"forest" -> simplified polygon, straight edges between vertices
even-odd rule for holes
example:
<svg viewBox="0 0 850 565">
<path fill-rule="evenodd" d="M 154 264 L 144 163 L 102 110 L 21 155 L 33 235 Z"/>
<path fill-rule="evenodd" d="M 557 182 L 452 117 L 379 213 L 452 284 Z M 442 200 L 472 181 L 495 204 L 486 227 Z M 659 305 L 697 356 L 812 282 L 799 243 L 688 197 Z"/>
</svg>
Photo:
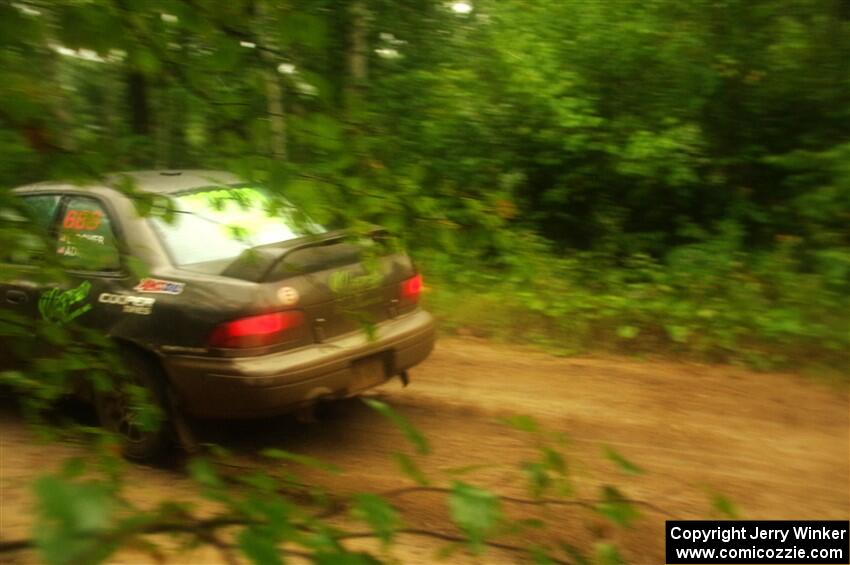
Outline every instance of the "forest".
<svg viewBox="0 0 850 565">
<path fill-rule="evenodd" d="M 823 457 L 840 459 L 847 407 L 815 387 L 826 382 L 847 388 L 850 348 L 850 2 L 840 0 L 0 0 L 0 252 L 46 245 L 21 218 L 12 188 L 39 181 L 89 182 L 115 171 L 205 169 L 228 171 L 293 201 L 321 225 L 337 228 L 383 226 L 406 247 L 424 276 L 424 305 L 439 321 L 441 336 L 460 335 L 501 361 L 487 365 L 495 383 L 513 355 L 486 347 L 521 347 L 569 358 L 585 355 L 747 369 L 734 387 L 703 369 L 693 370 L 718 386 L 699 398 L 726 411 L 718 391 L 751 391 L 770 370 L 804 374 L 814 380 L 785 383 L 804 411 L 792 425 L 822 411 L 831 431 L 793 445 L 829 445 Z M 448 562 L 461 553 L 480 564 L 494 548 L 529 562 L 616 565 L 642 552 L 618 545 L 640 515 L 670 517 L 651 488 L 634 497 L 606 481 L 589 496 L 577 495 L 588 467 L 564 454 L 568 435 L 540 424 L 546 417 L 517 414 L 479 425 L 486 437 L 521 436 L 525 459 L 512 468 L 525 490 L 511 497 L 466 477 L 489 465 L 470 460 L 435 479 L 420 461 L 436 449 L 414 424 L 434 424 L 414 408 L 403 415 L 382 398 L 368 398 L 348 415 L 400 435 L 391 460 L 409 486 L 337 498 L 290 470 L 335 474 L 336 465 L 277 446 L 251 453 L 253 467 L 239 467 L 226 448 L 206 443 L 202 456 L 185 459 L 174 483 L 204 501 L 197 505 L 164 497 L 147 506 L 129 503 L 133 479 L 108 433 L 49 410 L 62 395 L 69 371 L 105 375 L 119 364 L 102 334 L 46 325 L 38 336 L 65 357 L 33 359 L 29 371 L 0 371 L 0 379 L 41 437 L 81 440 L 98 449 L 67 457 L 59 471 L 44 469 L 31 488 L 38 512 L 32 536 L 0 539 L 0 555 L 37 549 L 39 563 L 102 563 L 123 547 L 168 562 L 149 536 L 170 533 L 219 552 L 214 563 L 399 563 L 388 550 L 401 533 L 448 543 L 439 553 Z M 443 496 L 452 534 L 405 526 L 393 496 L 412 493 Z M 539 533 L 554 514 L 510 514 L 509 503 L 533 511 L 557 508 L 590 514 L 578 539 L 564 544 Z M 730 496 L 693 479 L 706 510 L 682 504 L 688 518 L 743 516 Z M 624 480 L 644 480 L 645 468 L 606 443 L 601 459 Z M 806 476 L 792 465 L 822 461 L 779 451 L 791 477 Z M 30 335 L 0 309 L 0 336 Z M 467 354 L 451 341 L 447 349 L 463 369 L 458 390 L 466 390 Z M 635 387 L 635 399 L 668 386 L 646 377 L 658 387 Z M 774 430 L 745 410 L 753 429 Z M 428 368 L 424 387 L 442 391 Z M 140 214 L 151 213 L 152 203 L 139 198 Z M 158 421 L 138 398 L 142 418 Z M 676 458 L 662 468 L 691 469 Z M 633 374 L 618 365 L 626 389 Z M 677 401 L 663 404 L 676 421 Z M 349 541 L 375 541 L 364 551 Z M 634 418 L 651 423 L 659 411 Z M 755 391 L 736 400 L 762 400 Z M 43 276 L 63 276 L 54 265 Z M 12 439 L 23 450 L 30 440 Z M 606 392 L 605 409 L 616 406 Z M 360 533 L 346 519 L 368 528 Z"/>
<path fill-rule="evenodd" d="M 258 179 L 306 207 L 317 220 L 332 225 L 367 221 L 387 226 L 411 248 L 429 277 L 431 307 L 444 314 L 445 329 L 506 340 L 531 342 L 565 354 L 600 347 L 623 353 L 662 353 L 767 366 L 837 367 L 847 362 L 850 267 L 850 103 L 849 98 L 850 8 L 843 0 L 588 2 L 481 1 L 448 3 L 425 0 L 300 1 L 102 0 L 82 2 L 5 1 L 1 4 L 0 185 L 7 188 L 30 181 L 90 177 L 108 171 L 154 168 L 217 168 Z"/>
</svg>

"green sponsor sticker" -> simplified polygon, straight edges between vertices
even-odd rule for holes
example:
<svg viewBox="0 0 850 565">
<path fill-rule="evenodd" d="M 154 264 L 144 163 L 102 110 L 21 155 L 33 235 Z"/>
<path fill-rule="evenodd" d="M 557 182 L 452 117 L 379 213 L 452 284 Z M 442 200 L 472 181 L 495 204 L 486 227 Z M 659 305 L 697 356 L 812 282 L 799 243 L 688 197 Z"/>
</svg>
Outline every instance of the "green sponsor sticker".
<svg viewBox="0 0 850 565">
<path fill-rule="evenodd" d="M 91 304 L 78 304 L 87 299 L 91 289 L 91 282 L 85 281 L 78 286 L 64 291 L 57 288 L 52 289 L 42 294 L 39 300 L 39 310 L 43 318 L 47 321 L 59 324 L 66 324 L 92 309 Z"/>
</svg>

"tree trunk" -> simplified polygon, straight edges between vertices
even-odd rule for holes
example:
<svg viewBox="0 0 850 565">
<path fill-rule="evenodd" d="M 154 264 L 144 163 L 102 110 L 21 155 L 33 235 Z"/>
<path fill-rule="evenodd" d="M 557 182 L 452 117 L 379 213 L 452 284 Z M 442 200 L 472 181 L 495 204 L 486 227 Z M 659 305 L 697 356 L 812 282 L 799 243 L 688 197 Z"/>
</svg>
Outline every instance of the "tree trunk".
<svg viewBox="0 0 850 565">
<path fill-rule="evenodd" d="M 285 104 L 285 92 L 283 83 L 277 69 L 279 62 L 270 52 L 263 49 L 258 52 L 264 67 L 263 74 L 265 83 L 267 112 L 271 133 L 269 143 L 269 149 L 273 158 L 281 160 L 288 160 L 287 120 Z M 260 1 L 250 5 L 250 11 L 258 17 L 260 25 L 259 37 L 265 47 L 278 52 L 279 47 L 275 34 L 269 32 L 277 22 L 276 15 L 269 14 L 269 7 L 266 2 Z"/>
<path fill-rule="evenodd" d="M 76 149 L 76 140 L 74 134 L 74 125 L 73 112 L 71 106 L 71 102 L 65 92 L 64 86 L 66 81 L 66 76 L 62 71 L 62 62 L 58 53 L 51 53 L 49 60 L 47 62 L 50 74 L 55 85 L 55 89 L 53 95 L 56 119 L 58 126 L 58 136 L 59 146 L 68 151 L 72 151 Z"/>
<path fill-rule="evenodd" d="M 148 87 L 147 81 L 143 74 L 137 71 L 130 71 L 127 76 L 127 98 L 129 107 L 131 131 L 136 135 L 143 136 L 149 136 L 151 129 L 150 116 L 150 105 Z"/>
<path fill-rule="evenodd" d="M 276 159 L 286 160 L 288 158 L 287 143 L 287 130 L 286 117 L 284 105 L 284 90 L 275 68 L 265 69 L 266 94 L 267 98 L 267 110 L 270 122 L 271 130 L 271 135 L 270 146 L 272 156 Z"/>
<path fill-rule="evenodd" d="M 368 43 L 369 25 L 369 11 L 365 0 L 353 0 L 349 6 L 350 26 L 348 61 L 348 68 L 349 80 L 346 86 L 349 110 L 363 94 L 364 89 L 368 79 L 368 67 L 369 47 Z"/>
</svg>

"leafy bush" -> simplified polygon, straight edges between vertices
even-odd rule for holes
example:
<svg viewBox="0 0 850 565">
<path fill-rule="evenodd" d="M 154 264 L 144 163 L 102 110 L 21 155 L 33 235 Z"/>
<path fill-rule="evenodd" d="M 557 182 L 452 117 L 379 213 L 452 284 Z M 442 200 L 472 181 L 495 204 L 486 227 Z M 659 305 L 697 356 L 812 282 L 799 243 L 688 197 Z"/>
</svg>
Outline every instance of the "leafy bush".
<svg viewBox="0 0 850 565">
<path fill-rule="evenodd" d="M 50 565 L 102 563 L 126 547 L 140 551 L 161 562 L 163 535 L 171 535 L 186 543 L 211 545 L 225 562 L 236 563 L 240 557 L 259 565 L 276 565 L 295 555 L 319 563 L 375 564 L 393 561 L 400 536 L 427 538 L 444 543 L 435 556 L 449 562 L 452 555 L 462 550 L 481 556 L 498 548 L 518 560 L 539 563 L 623 563 L 613 532 L 632 527 L 645 511 L 666 513 L 651 502 L 631 499 L 613 485 L 600 485 L 596 497 L 575 487 L 572 474 L 573 461 L 566 452 L 566 436 L 546 429 L 529 416 L 511 416 L 501 421 L 534 455 L 518 464 L 495 462 L 437 472 L 424 481 L 422 472 L 401 468 L 413 484 L 384 492 L 364 492 L 345 497 L 313 487 L 306 489 L 296 469 L 301 465 L 336 474 L 341 471 L 321 461 L 274 448 L 262 452 L 268 463 L 263 471 L 238 465 L 227 451 L 216 446 L 204 457 L 196 457 L 186 465 L 197 490 L 178 500 L 164 500 L 142 509 L 132 503 L 123 480 L 123 463 L 105 449 L 86 459 L 69 459 L 59 472 L 40 476 L 33 485 L 38 513 L 32 540 L 6 540 L 0 544 L 0 553 L 29 548 L 37 549 L 41 558 Z M 436 530 L 408 527 L 395 497 L 420 494 L 443 496 L 450 521 Z M 406 465 L 420 466 L 413 461 L 429 454 L 428 441 L 405 418 L 383 402 L 372 400 L 366 402 L 397 426 L 409 441 L 415 455 L 405 457 Z M 572 527 L 564 539 L 562 515 L 549 510 L 566 507 L 585 518 L 592 545 L 580 548 L 569 543 L 579 533 Z M 505 484 L 524 486 L 526 497 L 508 496 L 476 484 L 476 471 L 497 469 Z M 609 446 L 604 455 L 625 476 L 641 475 L 645 471 Z M 375 540 L 374 549 L 350 549 L 350 540 Z"/>
<path fill-rule="evenodd" d="M 518 252 L 500 266 L 469 267 L 471 262 L 444 255 L 430 255 L 423 261 L 433 276 L 428 303 L 441 316 L 445 329 L 508 340 L 538 343 L 565 354 L 596 349 L 629 353 L 664 353 L 714 361 L 741 362 L 758 368 L 805 367 L 846 371 L 850 348 L 847 313 L 850 309 L 850 249 L 805 252 L 797 238 L 781 238 L 774 250 L 758 252 L 743 251 L 735 226 L 728 226 L 724 233 L 692 244 L 675 247 L 662 260 L 640 253 L 622 256 L 604 252 L 577 252 L 556 258 L 538 239 L 526 234 L 527 242 L 517 237 Z"/>
</svg>

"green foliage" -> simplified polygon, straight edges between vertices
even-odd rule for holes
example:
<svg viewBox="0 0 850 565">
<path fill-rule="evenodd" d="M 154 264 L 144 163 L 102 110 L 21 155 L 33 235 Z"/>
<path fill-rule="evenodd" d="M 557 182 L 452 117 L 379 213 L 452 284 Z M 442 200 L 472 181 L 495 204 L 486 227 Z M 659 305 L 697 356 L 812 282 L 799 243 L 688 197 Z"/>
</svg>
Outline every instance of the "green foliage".
<svg viewBox="0 0 850 565">
<path fill-rule="evenodd" d="M 338 474 L 342 471 L 335 465 L 301 454 L 294 453 L 275 448 L 266 448 L 260 454 L 270 458 L 285 461 L 290 461 L 302 465 L 336 474 Z"/>
<path fill-rule="evenodd" d="M 165 423 L 166 416 L 162 409 L 153 403 L 150 392 L 147 388 L 136 385 L 124 383 L 121 387 L 123 393 L 127 395 L 129 402 L 129 408 L 133 416 L 133 420 L 140 430 L 147 431 L 156 431 L 159 427 Z"/>
<path fill-rule="evenodd" d="M 419 485 L 426 486 L 430 484 L 430 482 L 426 475 L 419 465 L 408 455 L 404 453 L 394 453 L 393 457 L 402 473 Z"/>
<path fill-rule="evenodd" d="M 495 529 L 502 517 L 501 505 L 498 497 L 493 493 L 463 482 L 457 481 L 452 484 L 452 490 L 448 500 L 450 513 L 453 520 L 468 538 L 471 550 L 475 553 L 480 553 L 484 547 L 484 542 L 489 534 Z"/>
<path fill-rule="evenodd" d="M 192 459 L 187 467 L 190 475 L 201 487 L 201 495 L 218 504 L 198 506 L 196 502 L 164 501 L 143 510 L 134 507 L 124 495 L 120 472 L 116 473 L 114 456 L 103 455 L 93 467 L 80 458 L 69 459 L 59 474 L 40 477 L 35 487 L 40 513 L 34 530 L 40 555 L 46 563 L 101 563 L 126 545 L 148 553 L 157 560 L 163 555 L 150 533 L 170 531 L 221 550 L 226 560 L 235 560 L 235 550 L 249 562 L 264 565 L 287 563 L 290 556 L 307 557 L 317 563 L 344 563 L 373 564 L 394 561 L 389 556 L 399 534 L 424 531 L 420 529 L 406 530 L 399 512 L 389 500 L 399 491 L 336 496 L 332 504 L 326 505 L 327 496 L 303 497 L 287 473 L 273 470 L 232 475 L 228 452 L 218 447 L 213 457 Z M 499 491 L 452 479 L 450 474 L 426 491 L 444 496 L 451 519 L 463 536 L 464 543 L 454 542 L 440 550 L 443 560 L 466 548 L 475 555 L 483 553 L 491 542 L 528 556 L 536 563 L 560 563 L 565 555 L 570 563 L 624 563 L 614 543 L 599 536 L 598 528 L 588 526 L 594 540 L 595 559 L 591 562 L 586 551 L 558 539 L 562 513 L 557 522 L 533 517 L 513 518 L 506 510 L 507 504 L 539 505 L 568 503 L 582 513 L 588 502 L 571 493 L 553 492 L 551 499 L 503 499 Z M 552 445 L 562 443 L 560 436 L 536 424 L 533 434 L 519 428 L 517 438 L 534 443 L 548 462 L 549 472 L 567 476 L 566 456 Z M 617 527 L 630 526 L 638 514 L 617 488 L 607 485 L 593 510 Z M 353 551 L 345 545 L 349 538 L 372 538 L 382 543 L 382 558 L 368 551 Z M 368 531 L 348 530 L 348 524 L 338 519 L 342 511 L 369 526 Z M 299 462 L 287 452 L 266 454 L 290 462 Z M 513 464 L 495 463 L 486 468 L 500 467 L 507 472 Z M 310 466 L 325 470 L 328 466 L 310 459 Z M 515 415 L 508 422 L 527 422 L 531 419 Z M 536 541 L 538 532 L 551 541 L 544 543 Z M 436 540 L 446 534 L 435 534 Z"/>
<path fill-rule="evenodd" d="M 737 506 L 734 502 L 724 495 L 716 492 L 710 491 L 711 500 L 711 504 L 713 508 L 722 518 L 736 520 L 741 519 L 741 515 Z"/>
<path fill-rule="evenodd" d="M 515 415 L 502 419 L 502 422 L 518 431 L 531 435 L 536 448 L 538 459 L 521 461 L 520 466 L 526 478 L 528 492 L 533 499 L 540 499 L 553 492 L 559 496 L 570 496 L 574 491 L 567 462 L 560 449 L 567 440 L 563 434 L 550 432 L 542 428 L 535 419 L 524 415 Z"/>
<path fill-rule="evenodd" d="M 742 249 L 741 236 L 734 224 L 725 224 L 722 234 L 672 250 L 663 261 L 641 253 L 623 257 L 607 252 L 581 252 L 555 260 L 538 239 L 528 236 L 523 251 L 517 254 L 506 270 L 474 269 L 475 277 L 460 274 L 447 256 L 432 255 L 427 263 L 432 275 L 428 306 L 442 316 L 446 329 L 509 340 L 537 343 L 557 352 L 571 353 L 600 348 L 623 353 L 664 352 L 708 360 L 745 363 L 759 368 L 819 366 L 846 372 L 850 347 L 847 313 L 850 309 L 847 274 L 843 266 L 850 256 L 846 251 L 805 251 L 799 239 L 782 240 L 773 251 L 749 252 Z"/>
<path fill-rule="evenodd" d="M 114 551 L 116 544 L 96 537 L 113 527 L 115 504 L 108 487 L 101 482 L 71 482 L 60 477 L 48 475 L 38 479 L 34 484 L 39 520 L 34 531 L 34 539 L 39 550 L 47 562 L 56 565 L 78 563 L 97 563 L 105 559 Z"/>
<path fill-rule="evenodd" d="M 401 522 L 397 511 L 383 498 L 377 495 L 368 493 L 354 495 L 353 500 L 354 504 L 353 509 L 354 515 L 368 523 L 384 545 L 390 544 L 396 531 L 399 527 Z"/>
<path fill-rule="evenodd" d="M 426 438 L 400 414 L 392 409 L 389 405 L 378 400 L 368 398 L 364 398 L 363 402 L 389 420 L 403 432 L 408 441 L 412 444 L 419 455 L 425 455 L 430 452 L 430 448 Z"/>
<path fill-rule="evenodd" d="M 257 565 L 279 565 L 284 562 L 279 549 L 276 544 L 274 539 L 257 532 L 256 529 L 246 528 L 239 534 L 238 543 L 240 548 L 246 557 L 253 563 Z"/>
<path fill-rule="evenodd" d="M 379 565 L 381 562 L 371 555 L 364 553 L 356 553 L 341 552 L 337 553 L 318 553 L 312 558 L 317 565 Z"/>
<path fill-rule="evenodd" d="M 641 515 L 633 504 L 623 496 L 619 490 L 611 486 L 606 486 L 602 488 L 602 500 L 596 506 L 596 511 L 610 520 L 619 526 L 628 527 Z"/>
<path fill-rule="evenodd" d="M 624 457 L 621 453 L 614 449 L 606 446 L 604 452 L 607 458 L 617 465 L 621 471 L 628 475 L 642 475 L 645 471 L 631 461 Z"/>
<path fill-rule="evenodd" d="M 577 565 L 590 565 L 590 562 L 583 552 L 571 544 L 566 543 L 562 543 L 561 548 L 566 555 Z"/>
<path fill-rule="evenodd" d="M 194 481 L 211 492 L 219 492 L 225 485 L 216 472 L 214 467 L 209 460 L 201 458 L 196 458 L 191 461 L 188 467 L 189 472 Z"/>
<path fill-rule="evenodd" d="M 625 565 L 625 562 L 614 544 L 604 542 L 596 544 L 596 562 L 600 565 Z"/>
<path fill-rule="evenodd" d="M 432 302 L 454 327 L 465 323 L 488 335 L 518 318 L 528 330 L 510 337 L 549 345 L 569 353 L 600 345 L 628 353 L 663 351 L 747 363 L 759 367 L 794 366 L 798 359 L 832 367 L 846 365 L 848 292 L 850 288 L 850 202 L 848 74 L 843 71 L 850 38 L 847 15 L 832 0 L 793 0 L 791 5 L 730 3 L 618 0 L 608 8 L 580 0 L 537 3 L 482 0 L 464 17 L 435 2 L 405 7 L 375 0 L 364 1 L 367 47 L 362 53 L 351 46 L 357 24 L 335 0 L 220 5 L 164 0 L 156 3 L 54 2 L 30 9 L 26 3 L 4 5 L 0 127 L 0 191 L 23 182 L 48 179 L 84 180 L 110 170 L 157 167 L 226 167 L 287 197 L 323 223 L 340 226 L 370 221 L 388 226 L 410 246 L 438 282 Z M 15 255 L 39 248 L 38 239 L 10 225 L 3 228 Z M 134 194 L 141 213 L 151 213 L 154 199 Z M 281 92 L 281 108 L 272 108 L 275 84 Z M 367 76 L 352 76 L 361 63 Z"/>
<path fill-rule="evenodd" d="M 526 415 L 514 415 L 502 419 L 501 422 L 519 431 L 530 433 L 537 433 L 540 431 L 540 427 L 537 421 L 533 417 Z"/>
<path fill-rule="evenodd" d="M 665 352 L 767 368 L 812 363 L 846 372 L 850 347 L 850 167 L 850 75 L 845 71 L 850 32 L 846 9 L 833 0 L 648 2 L 476 0 L 470 15 L 455 14 L 442 2 L 359 2 L 360 18 L 337 0 L 268 2 L 58 0 L 54 2 L 0 2 L 0 255 L 21 265 L 43 258 L 36 282 L 48 286 L 41 323 L 0 312 L 0 335 L 21 338 L 34 334 L 58 354 L 40 358 L 24 343 L 13 352 L 30 367 L 0 372 L 0 382 L 14 386 L 30 415 L 37 414 L 67 391 L 71 377 L 83 370 L 99 392 L 114 387 L 116 360 L 108 339 L 76 325 L 75 294 L 52 250 L 55 244 L 7 192 L 14 185 L 43 180 L 83 181 L 111 170 L 189 167 L 227 168 L 292 200 L 321 222 L 332 225 L 386 224 L 415 252 L 433 289 L 428 301 L 447 328 L 535 343 L 566 354 L 599 348 L 628 353 Z M 107 483 L 83 480 L 80 463 L 70 463 L 63 477 L 45 476 L 35 484 L 41 518 L 35 539 L 49 564 L 103 561 L 119 541 L 140 531 L 150 517 L 127 509 L 112 491 L 121 470 L 109 459 L 101 461 Z M 278 563 L 284 541 L 305 548 L 317 563 L 374 563 L 375 557 L 346 551 L 332 528 L 277 492 L 277 483 L 260 473 L 242 476 L 235 491 L 210 460 L 194 460 L 188 470 L 207 496 L 243 522 L 236 538 L 243 553 L 255 563 Z M 529 417 L 511 417 L 506 423 L 533 442 L 536 455 L 519 466 L 532 498 L 571 495 L 573 488 L 559 439 Z M 448 510 L 477 553 L 505 521 L 499 496 L 469 483 L 452 482 Z M 393 539 L 399 518 L 387 502 L 371 494 L 354 499 L 355 511 L 385 543 Z M 594 509 L 617 526 L 630 526 L 638 513 L 618 489 L 607 485 Z M 400 428 L 418 456 L 430 453 L 429 443 L 406 419 L 378 400 L 367 404 Z M 118 182 L 143 214 L 174 215 L 167 204 Z M 416 483 L 434 485 L 413 455 L 396 453 L 399 469 Z M 272 449 L 266 457 L 336 472 L 320 461 Z M 161 420 L 134 387 L 126 387 L 147 427 Z M 193 523 L 182 506 L 164 503 L 155 517 Z M 605 541 L 596 546 L 596 562 L 622 563 L 616 548 Z M 610 448 L 605 455 L 629 476 L 643 471 Z M 713 506 L 724 516 L 738 515 L 733 503 L 718 495 Z M 583 552 L 564 544 L 558 548 L 575 563 L 589 563 Z M 535 546 L 533 555 L 544 563 L 554 549 Z M 147 266 L 131 261 L 131 272 L 145 275 Z M 18 275 L 12 267 L 0 274 L 0 282 Z M 117 507 L 132 515 L 115 523 Z"/>
</svg>

